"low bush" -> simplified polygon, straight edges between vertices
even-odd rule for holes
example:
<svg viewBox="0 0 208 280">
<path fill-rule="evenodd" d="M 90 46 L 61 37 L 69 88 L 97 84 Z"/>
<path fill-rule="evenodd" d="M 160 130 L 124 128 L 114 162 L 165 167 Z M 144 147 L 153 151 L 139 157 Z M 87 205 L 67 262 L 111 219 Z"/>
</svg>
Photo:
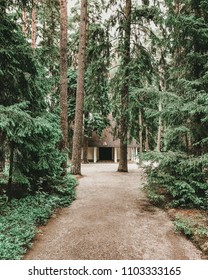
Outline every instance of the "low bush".
<svg viewBox="0 0 208 280">
<path fill-rule="evenodd" d="M 164 189 L 166 190 L 169 200 L 169 206 L 172 207 L 194 208 L 208 210 L 208 178 L 206 170 L 207 170 L 208 158 L 207 154 L 197 157 L 191 156 L 183 153 L 175 152 L 167 152 L 165 153 L 149 153 L 144 156 L 146 160 L 157 162 L 157 164 L 151 164 L 146 167 L 148 185 L 152 192 L 159 193 L 159 190 Z"/>
<path fill-rule="evenodd" d="M 75 197 L 75 192 L 74 187 L 76 183 L 75 179 L 70 177 L 68 180 L 68 184 L 64 187 L 54 187 L 54 191 L 50 193 L 39 191 L 35 193 L 19 199 L 13 199 L 9 202 L 7 201 L 6 196 L 1 196 L 0 209 L 0 260 L 14 260 L 21 259 L 27 249 L 31 247 L 33 238 L 37 232 L 37 225 L 44 225 L 53 212 L 55 208 L 67 206 L 72 202 Z"/>
<path fill-rule="evenodd" d="M 147 194 L 148 199 L 149 199 L 152 204 L 158 207 L 164 208 L 166 204 L 166 199 L 164 195 L 162 194 L 161 194 L 153 188 L 148 187 L 150 186 L 145 186 L 144 188 Z"/>
</svg>

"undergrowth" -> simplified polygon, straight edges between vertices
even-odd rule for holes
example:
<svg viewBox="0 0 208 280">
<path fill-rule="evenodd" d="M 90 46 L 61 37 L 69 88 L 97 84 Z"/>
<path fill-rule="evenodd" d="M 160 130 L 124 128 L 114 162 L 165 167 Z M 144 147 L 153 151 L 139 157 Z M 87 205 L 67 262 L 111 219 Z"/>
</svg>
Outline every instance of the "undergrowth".
<svg viewBox="0 0 208 280">
<path fill-rule="evenodd" d="M 199 224 L 196 220 L 188 218 L 183 218 L 178 215 L 173 222 L 175 227 L 176 231 L 179 231 L 183 233 L 188 237 L 190 237 L 194 235 L 195 234 L 199 235 L 201 237 L 208 237 L 208 228 Z"/>
<path fill-rule="evenodd" d="M 166 209 L 168 213 L 173 221 L 176 230 L 182 233 L 187 237 L 207 256 L 208 254 L 208 231 L 207 227 L 208 193 L 208 174 L 207 170 L 208 164 L 208 154 L 205 154 L 199 157 L 195 157 L 192 155 L 187 155 L 184 153 L 170 151 L 161 153 L 151 152 L 143 154 L 143 158 L 144 162 L 142 166 L 145 169 L 147 177 L 147 184 L 144 188 L 151 203 L 158 207 Z"/>
<path fill-rule="evenodd" d="M 207 172 L 208 160 L 208 154 L 198 157 L 190 156 L 183 153 L 168 151 L 170 152 L 162 153 L 151 152 L 144 155 L 143 156 L 144 159 L 152 163 L 146 166 L 147 180 L 148 187 L 150 191 L 150 198 L 158 200 L 158 197 L 160 200 L 160 189 L 165 190 L 166 197 L 168 197 L 168 207 L 183 208 L 194 208 L 199 209 L 208 210 L 208 176 Z"/>
<path fill-rule="evenodd" d="M 16 260 L 21 259 L 27 250 L 27 249 L 31 247 L 33 238 L 37 232 L 37 225 L 44 225 L 48 219 L 52 214 L 55 208 L 67 206 L 71 204 L 75 197 L 75 192 L 74 187 L 76 183 L 75 179 L 71 178 L 68 184 L 66 187 L 56 187 L 56 191 L 52 193 L 48 193 L 41 191 L 39 191 L 32 195 L 28 195 L 22 198 L 18 199 L 13 199 L 9 202 L 7 202 L 6 196 L 1 198 L 0 209 L 0 260 Z"/>
<path fill-rule="evenodd" d="M 164 208 L 166 204 L 166 199 L 164 195 L 159 193 L 153 188 L 152 188 L 147 185 L 144 188 L 144 189 L 146 192 L 148 198 L 152 204 L 158 207 Z"/>
</svg>

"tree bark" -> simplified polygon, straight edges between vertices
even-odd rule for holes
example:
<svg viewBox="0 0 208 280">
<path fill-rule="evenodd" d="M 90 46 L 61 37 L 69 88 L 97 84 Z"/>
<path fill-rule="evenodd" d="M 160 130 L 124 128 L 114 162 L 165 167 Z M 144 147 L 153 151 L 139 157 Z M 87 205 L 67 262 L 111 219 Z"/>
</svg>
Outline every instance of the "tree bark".
<svg viewBox="0 0 208 280">
<path fill-rule="evenodd" d="M 143 163 L 142 162 L 142 158 L 143 146 L 143 136 L 142 138 L 143 129 L 142 114 L 141 109 L 139 112 L 139 164 Z"/>
<path fill-rule="evenodd" d="M 4 144 L 5 138 L 3 133 L 1 131 L 0 134 L 0 172 L 3 172 L 5 167 L 5 157 Z"/>
<path fill-rule="evenodd" d="M 158 126 L 158 130 L 157 145 L 157 151 L 160 152 L 161 152 L 161 143 L 162 127 L 162 120 L 161 116 L 162 108 L 162 102 L 160 98 L 158 107 L 159 109 L 159 115 Z"/>
<path fill-rule="evenodd" d="M 149 150 L 149 133 L 147 125 L 145 127 L 145 149 L 147 153 Z"/>
<path fill-rule="evenodd" d="M 128 119 L 127 114 L 128 106 L 129 84 L 128 86 L 129 78 L 129 72 L 128 65 L 130 61 L 130 46 L 131 24 L 131 0 L 126 0 L 125 13 L 125 31 L 124 46 L 123 61 L 125 69 L 124 80 L 123 85 L 121 89 L 121 103 L 122 113 L 120 121 L 120 159 L 118 169 L 119 172 L 128 172 L 127 148 L 127 144 L 128 124 Z"/>
<path fill-rule="evenodd" d="M 88 136 L 89 130 L 88 132 L 88 128 L 87 124 L 85 128 L 84 126 L 84 130 L 83 145 L 83 162 L 84 164 L 88 164 L 89 163 L 88 158 Z M 89 112 L 85 112 L 84 115 L 86 122 L 88 122 L 89 118 Z"/>
<path fill-rule="evenodd" d="M 14 161 L 14 143 L 11 143 L 10 147 L 10 151 L 9 166 L 9 176 L 7 188 L 7 192 L 8 200 L 10 201 L 13 195 L 12 188 L 13 171 Z"/>
<path fill-rule="evenodd" d="M 26 5 L 23 6 L 22 15 L 22 31 L 24 35 L 26 35 L 27 29 L 27 18 Z"/>
<path fill-rule="evenodd" d="M 84 83 L 85 67 L 86 45 L 86 40 L 87 18 L 87 0 L 82 0 L 81 3 L 80 27 L 79 32 L 79 41 L 78 64 L 78 68 L 77 87 L 76 100 L 75 119 L 75 123 L 73 139 L 72 163 L 71 172 L 73 174 L 81 174 L 81 150 L 83 135 L 83 119 L 84 97 Z"/>
<path fill-rule="evenodd" d="M 37 0 L 33 0 L 32 15 L 32 30 L 31 41 L 31 45 L 32 49 L 35 49 L 36 47 L 36 12 Z"/>
<path fill-rule="evenodd" d="M 66 174 L 67 162 L 67 156 L 68 150 L 67 152 L 68 142 L 68 105 L 67 84 L 67 80 L 68 62 L 67 41 L 68 18 L 67 17 L 67 0 L 60 0 L 60 27 L 61 31 L 60 38 L 60 125 L 62 133 L 62 137 L 60 145 L 61 151 L 65 152 L 66 156 L 66 158 L 62 165 L 63 169 Z"/>
</svg>

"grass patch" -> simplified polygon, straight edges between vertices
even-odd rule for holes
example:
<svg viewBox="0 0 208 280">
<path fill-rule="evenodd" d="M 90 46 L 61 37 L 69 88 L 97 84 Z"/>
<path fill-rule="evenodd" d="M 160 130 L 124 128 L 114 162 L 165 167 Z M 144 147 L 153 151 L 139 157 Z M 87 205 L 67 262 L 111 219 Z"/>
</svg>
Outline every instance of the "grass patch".
<svg viewBox="0 0 208 280">
<path fill-rule="evenodd" d="M 71 204 L 75 197 L 75 192 L 74 187 L 77 182 L 72 178 L 66 188 L 57 188 L 55 192 L 51 194 L 39 191 L 33 195 L 27 195 L 26 197 L 19 199 L 12 199 L 11 202 L 8 202 L 2 198 L 0 205 L 0 260 L 18 260 L 22 258 L 25 253 L 26 253 L 27 249 L 31 247 L 33 238 L 37 232 L 37 226 L 46 224 L 48 219 L 56 208 L 67 206 Z"/>
</svg>

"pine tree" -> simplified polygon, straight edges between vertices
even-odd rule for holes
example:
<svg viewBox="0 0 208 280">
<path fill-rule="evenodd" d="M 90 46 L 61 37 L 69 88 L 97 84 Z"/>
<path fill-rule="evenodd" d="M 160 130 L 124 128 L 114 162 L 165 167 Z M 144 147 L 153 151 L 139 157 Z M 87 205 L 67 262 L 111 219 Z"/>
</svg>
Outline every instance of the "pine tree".
<svg viewBox="0 0 208 280">
<path fill-rule="evenodd" d="M 63 137 L 61 141 L 61 150 L 64 151 L 67 155 L 68 139 L 68 99 L 67 90 L 68 82 L 67 84 L 68 62 L 67 40 L 67 32 L 68 28 L 67 21 L 68 23 L 67 14 L 67 0 L 60 0 L 60 22 L 61 26 L 60 31 L 61 31 L 60 36 L 60 124 Z M 63 163 L 63 168 L 66 169 L 67 165 L 67 158 Z"/>
<path fill-rule="evenodd" d="M 64 180 L 61 176 L 62 172 L 61 163 L 63 163 L 64 155 L 57 149 L 61 136 L 59 120 L 58 115 L 48 111 L 49 106 L 48 89 L 51 87 L 48 83 L 46 68 L 42 66 L 40 62 L 35 55 L 22 32 L 21 24 L 17 24 L 15 19 L 5 11 L 0 19 L 1 23 L 0 34 L 0 47 L 2 51 L 0 55 L 0 134 L 1 148 L 0 152 L 1 166 L 4 167 L 4 158 L 9 159 L 9 176 L 7 185 L 4 186 L 10 200 L 14 194 L 14 187 L 25 191 L 23 193 L 34 192 L 38 190 L 54 192 L 58 185 L 68 183 L 68 176 Z"/>
<path fill-rule="evenodd" d="M 81 152 L 83 132 L 83 120 L 84 98 L 84 83 L 86 52 L 86 38 L 87 16 L 87 0 L 82 0 L 81 3 L 80 27 L 79 32 L 79 42 L 78 65 L 78 70 L 77 85 L 76 102 L 75 119 L 75 123 L 73 140 L 72 163 L 72 165 L 71 170 L 72 174 L 81 174 Z"/>
<path fill-rule="evenodd" d="M 35 49 L 36 47 L 36 18 L 37 0 L 33 0 L 32 3 L 32 18 L 31 33 L 31 45 L 32 49 Z M 24 24 L 25 24 L 23 20 L 23 34 L 25 30 Z"/>
<path fill-rule="evenodd" d="M 125 7 L 124 34 L 123 58 L 123 67 L 125 67 L 124 74 L 124 79 L 123 84 L 121 88 L 121 110 L 122 110 L 120 122 L 119 121 L 120 129 L 120 133 L 119 131 L 120 137 L 120 159 L 118 169 L 119 172 L 128 172 L 127 150 L 127 144 L 128 138 L 127 140 L 128 132 L 128 121 L 127 117 L 129 93 L 129 68 L 128 68 L 130 61 L 130 48 L 131 26 L 131 4 L 132 6 L 131 0 L 126 0 Z"/>
<path fill-rule="evenodd" d="M 168 59 L 169 63 L 165 70 L 165 75 L 166 91 L 163 100 L 162 118 L 165 126 L 164 143 L 164 147 L 167 152 L 159 156 L 159 163 L 158 167 L 150 172 L 149 177 L 149 182 L 155 187 L 164 187 L 172 198 L 171 206 L 192 207 L 207 209 L 208 190 L 207 179 L 207 141 L 208 137 L 207 132 L 208 127 L 207 118 L 207 80 L 207 48 L 208 42 L 207 19 L 207 6 L 206 1 L 165 1 L 167 8 L 166 18 L 165 22 L 168 36 L 166 40 L 169 51 Z"/>
</svg>

